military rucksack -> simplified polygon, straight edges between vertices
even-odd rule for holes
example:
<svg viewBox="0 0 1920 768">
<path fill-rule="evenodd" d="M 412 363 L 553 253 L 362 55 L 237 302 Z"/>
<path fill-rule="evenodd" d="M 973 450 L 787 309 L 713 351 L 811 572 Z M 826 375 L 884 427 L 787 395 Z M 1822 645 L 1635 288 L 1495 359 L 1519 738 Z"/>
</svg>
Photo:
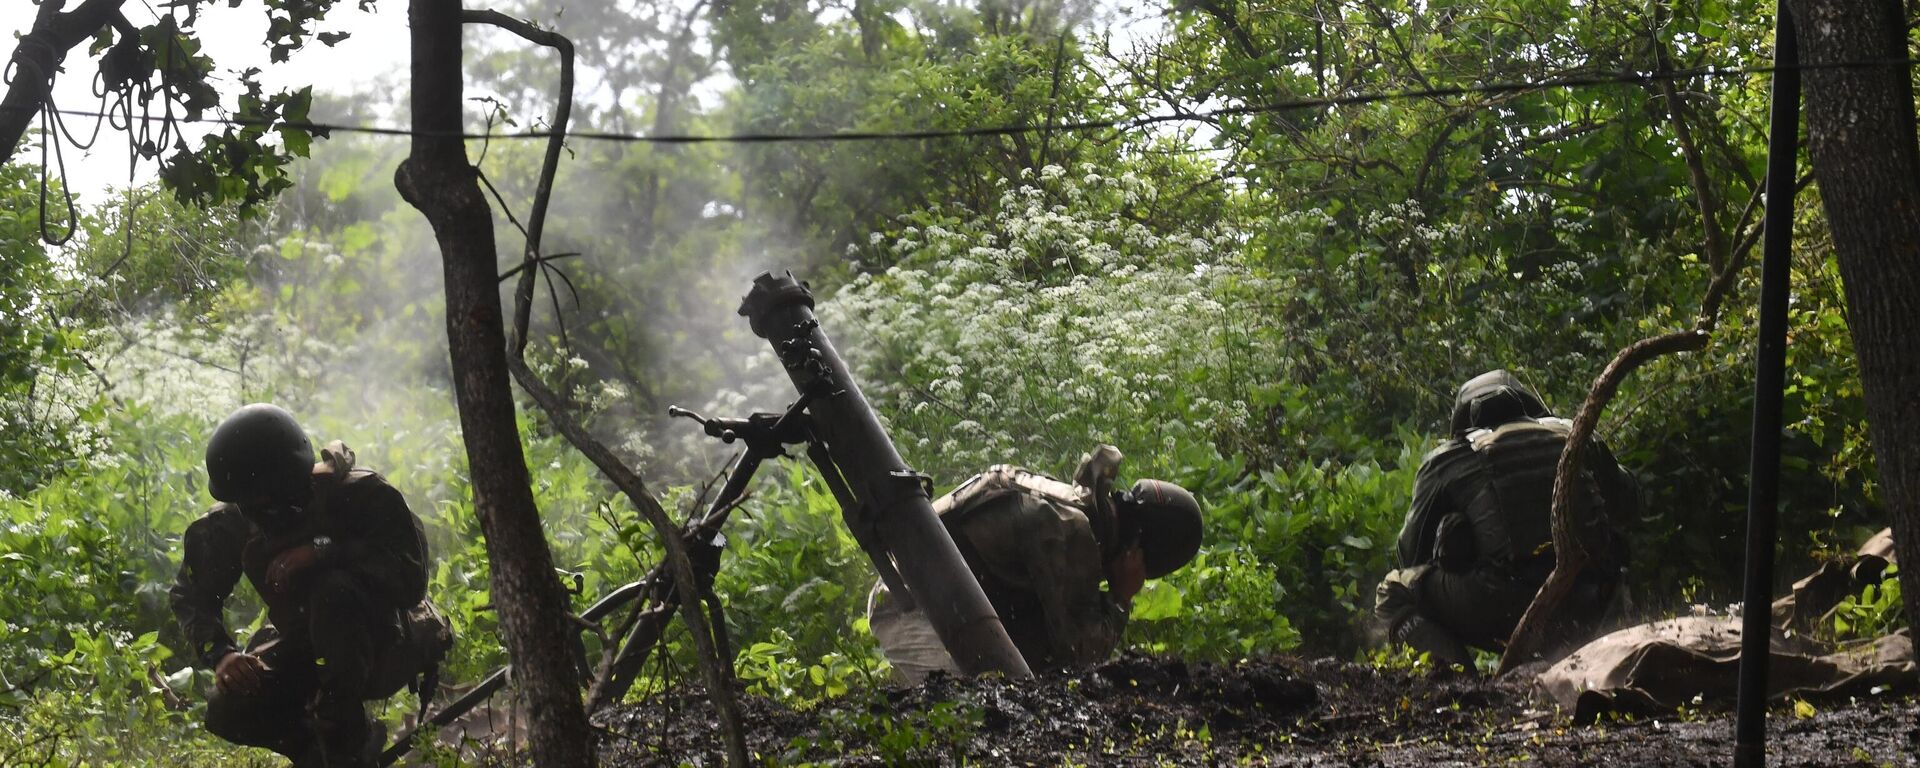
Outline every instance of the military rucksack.
<svg viewBox="0 0 1920 768">
<path fill-rule="evenodd" d="M 423 711 L 438 685 L 439 664 L 455 643 L 455 635 L 450 621 L 429 597 L 423 597 L 420 602 L 395 617 L 397 636 L 395 643 L 382 657 L 384 665 L 375 671 L 369 683 L 376 698 L 387 698 L 403 688 L 412 689 L 420 698 Z M 328 472 L 316 472 L 315 496 L 308 511 L 315 521 L 324 520 L 348 482 L 377 474 L 371 470 L 355 467 L 355 453 L 340 440 L 329 443 L 321 452 L 321 464 L 326 465 Z"/>
<path fill-rule="evenodd" d="M 1482 487 L 1473 492 L 1465 507 L 1478 560 L 1496 565 L 1521 567 L 1551 565 L 1552 542 L 1551 503 L 1558 462 L 1572 427 L 1570 421 L 1550 417 L 1537 419 L 1525 418 L 1505 423 L 1494 429 L 1476 429 L 1466 434 L 1467 443 L 1481 462 Z M 1573 498 L 1575 515 L 1602 529 L 1586 541 L 1606 541 L 1603 497 L 1590 469 L 1582 466 Z"/>
</svg>

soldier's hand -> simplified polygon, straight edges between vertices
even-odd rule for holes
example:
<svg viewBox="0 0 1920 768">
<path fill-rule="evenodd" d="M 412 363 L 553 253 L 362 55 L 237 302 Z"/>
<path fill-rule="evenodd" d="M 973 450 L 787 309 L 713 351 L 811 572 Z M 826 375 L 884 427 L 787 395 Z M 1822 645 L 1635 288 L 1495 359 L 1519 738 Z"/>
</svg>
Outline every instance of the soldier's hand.
<svg viewBox="0 0 1920 768">
<path fill-rule="evenodd" d="M 264 680 L 264 673 L 269 669 L 259 658 L 245 653 L 236 651 L 225 656 L 216 665 L 214 674 L 217 688 L 223 693 L 230 693 L 242 695 L 253 695 L 258 693 Z"/>
<path fill-rule="evenodd" d="M 1137 545 L 1120 554 L 1109 566 L 1108 573 L 1109 591 L 1116 601 L 1124 605 L 1130 605 L 1132 598 L 1143 588 L 1145 579 L 1144 550 Z"/>
<path fill-rule="evenodd" d="M 305 572 L 318 560 L 318 555 L 313 544 L 304 544 L 287 550 L 279 555 L 270 563 L 266 573 L 269 588 L 276 593 L 285 594 L 296 589 Z"/>
</svg>

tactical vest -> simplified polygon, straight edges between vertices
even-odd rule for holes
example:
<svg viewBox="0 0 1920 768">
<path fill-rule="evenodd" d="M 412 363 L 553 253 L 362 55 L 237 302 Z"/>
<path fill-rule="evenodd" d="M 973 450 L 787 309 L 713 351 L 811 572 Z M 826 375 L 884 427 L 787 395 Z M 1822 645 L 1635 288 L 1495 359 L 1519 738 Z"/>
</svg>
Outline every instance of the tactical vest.
<svg viewBox="0 0 1920 768">
<path fill-rule="evenodd" d="M 1550 566 L 1552 550 L 1551 503 L 1557 466 L 1572 424 L 1560 418 L 1512 421 L 1493 429 L 1474 430 L 1467 435 L 1468 444 L 1481 463 L 1481 487 L 1472 493 L 1463 508 L 1472 528 L 1476 554 L 1481 561 L 1499 566 L 1529 567 Z M 1582 466 L 1573 498 L 1575 514 L 1600 526 L 1606 525 L 1597 515 L 1604 501 L 1591 472 Z"/>
</svg>

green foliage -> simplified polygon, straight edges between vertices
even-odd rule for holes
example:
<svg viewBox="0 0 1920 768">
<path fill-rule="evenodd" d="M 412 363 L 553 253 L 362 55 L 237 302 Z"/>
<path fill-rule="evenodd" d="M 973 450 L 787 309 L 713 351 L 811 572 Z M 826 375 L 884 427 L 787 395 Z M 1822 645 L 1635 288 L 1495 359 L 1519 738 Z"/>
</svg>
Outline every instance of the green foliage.
<svg viewBox="0 0 1920 768">
<path fill-rule="evenodd" d="M 95 438 L 84 422 L 99 415 L 97 402 L 59 397 L 50 392 L 51 380 L 79 374 L 84 365 L 78 353 L 86 346 L 85 332 L 62 316 L 72 304 L 73 286 L 59 273 L 57 263 L 39 242 L 40 217 L 34 183 L 30 170 L 17 166 L 0 167 L 0 319 L 0 423 L 0 500 L 27 493 L 49 479 L 78 456 L 91 449 Z"/>
<path fill-rule="evenodd" d="M 1263 470 L 1228 488 L 1227 494 L 1205 494 L 1209 535 L 1212 540 L 1241 542 L 1273 568 L 1278 603 L 1310 648 L 1349 649 L 1361 639 L 1360 627 L 1371 617 L 1375 583 L 1392 567 L 1394 546 L 1418 464 L 1418 440 L 1406 433 L 1398 460 L 1385 467 L 1368 462 L 1341 467 L 1301 465 L 1289 471 Z"/>
<path fill-rule="evenodd" d="M 1135 599 L 1126 640 L 1131 647 L 1149 653 L 1196 660 L 1229 661 L 1287 652 L 1298 648 L 1302 638 L 1283 611 L 1288 606 L 1279 598 L 1285 591 L 1276 580 L 1269 561 L 1240 544 L 1203 551 L 1193 562 L 1165 578 L 1149 582 Z"/>
<path fill-rule="evenodd" d="M 88 293 L 74 306 L 74 313 L 89 323 L 109 322 L 126 317 L 173 312 L 194 318 L 217 321 L 222 298 L 231 299 L 227 291 L 245 284 L 248 263 L 240 243 L 240 226 L 232 208 L 201 208 L 181 203 L 177 198 L 148 189 L 129 190 L 123 198 L 96 207 L 80 218 L 85 241 L 70 250 L 73 266 Z"/>
<path fill-rule="evenodd" d="M 1865 586 L 1860 594 L 1848 596 L 1834 609 L 1832 630 L 1840 639 L 1877 638 L 1906 626 L 1897 565 L 1891 565 L 1883 574 L 1883 581 Z"/>
<path fill-rule="evenodd" d="M 205 425 L 192 419 L 173 418 L 134 408 L 111 416 L 101 427 L 116 438 L 114 452 L 91 459 L 88 472 L 59 477 L 26 498 L 0 501 L 0 583 L 9 587 L 0 591 L 0 675 L 9 682 L 0 699 L 0 719 L 16 719 L 23 729 L 0 729 L 0 756 L 22 749 L 68 757 L 55 764 L 117 765 L 171 761 L 171 745 L 192 730 L 202 706 L 192 692 L 200 681 L 185 662 L 165 600 L 177 556 L 177 535 L 202 505 L 191 498 L 203 482 L 191 479 L 200 453 L 187 437 L 204 433 Z M 257 601 L 237 599 L 236 615 L 247 616 L 258 609 Z M 190 754 L 202 754 L 204 745 L 186 741 Z"/>
<path fill-rule="evenodd" d="M 1433 661 L 1429 653 L 1415 650 L 1410 646 L 1398 643 L 1390 643 L 1374 649 L 1367 657 L 1367 663 L 1377 670 L 1393 670 L 1424 674 L 1433 671 Z"/>
<path fill-rule="evenodd" d="M 870 633 L 864 629 L 866 600 L 875 579 L 870 563 L 843 523 L 839 507 L 812 466 L 795 462 L 783 473 L 764 467 L 759 491 L 737 515 L 727 532 L 728 544 L 714 589 L 726 599 L 729 628 L 738 648 L 737 675 L 753 690 L 802 702 L 871 686 L 884 678 L 884 662 Z"/>
<path fill-rule="evenodd" d="M 1270 288 L 1235 255 L 1235 232 L 1208 230 L 1164 235 L 1120 215 L 1121 207 L 1159 194 L 1153 183 L 1130 173 L 1116 177 L 1049 166 L 1029 182 L 1004 190 L 993 214 L 973 215 L 936 208 L 915 215 L 891 242 L 875 233 L 869 249 L 896 265 L 882 273 L 859 275 L 822 307 L 823 324 L 859 345 L 858 365 L 866 393 L 889 418 L 891 433 L 905 455 L 937 476 L 957 480 L 989 464 L 1010 461 L 1045 468 L 1069 466 L 1080 453 L 1101 442 L 1120 445 L 1137 471 L 1171 471 L 1183 461 L 1208 460 L 1215 441 L 1228 453 L 1243 449 L 1254 415 L 1248 394 L 1276 368 L 1272 349 L 1254 343 L 1248 316 L 1236 311 Z"/>
</svg>

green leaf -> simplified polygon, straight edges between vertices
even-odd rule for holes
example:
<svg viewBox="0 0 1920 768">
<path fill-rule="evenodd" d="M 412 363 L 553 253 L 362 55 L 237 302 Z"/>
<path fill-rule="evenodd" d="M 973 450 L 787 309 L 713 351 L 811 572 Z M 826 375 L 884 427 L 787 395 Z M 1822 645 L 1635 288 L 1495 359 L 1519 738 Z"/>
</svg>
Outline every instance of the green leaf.
<svg viewBox="0 0 1920 768">
<path fill-rule="evenodd" d="M 277 129 L 284 146 L 290 154 L 299 157 L 308 157 L 311 143 L 311 137 L 309 133 L 302 129 L 282 125 Z"/>
<path fill-rule="evenodd" d="M 1147 583 L 1134 598 L 1131 614 L 1132 619 L 1143 621 L 1156 621 L 1174 618 L 1180 614 L 1183 603 L 1183 597 L 1179 589 L 1164 581 L 1156 580 Z"/>
</svg>

